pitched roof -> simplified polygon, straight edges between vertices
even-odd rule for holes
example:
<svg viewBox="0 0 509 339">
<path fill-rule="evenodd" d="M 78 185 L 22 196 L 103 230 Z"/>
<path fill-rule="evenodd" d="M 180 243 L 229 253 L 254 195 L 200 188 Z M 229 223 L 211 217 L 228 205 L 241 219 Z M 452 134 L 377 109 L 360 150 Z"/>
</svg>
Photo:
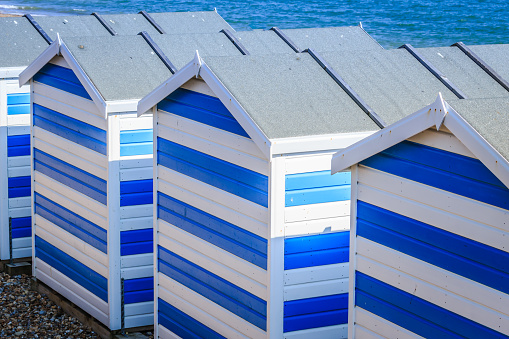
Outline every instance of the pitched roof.
<svg viewBox="0 0 509 339">
<path fill-rule="evenodd" d="M 255 55 L 266 55 L 284 53 L 294 54 L 295 53 L 288 44 L 281 39 L 273 30 L 254 30 L 252 31 L 243 31 L 235 32 L 235 36 L 240 41 L 250 54 Z"/>
<path fill-rule="evenodd" d="M 499 74 L 504 80 L 509 81 L 509 44 L 496 44 L 492 45 L 469 45 L 468 47 L 478 56 Z"/>
</svg>

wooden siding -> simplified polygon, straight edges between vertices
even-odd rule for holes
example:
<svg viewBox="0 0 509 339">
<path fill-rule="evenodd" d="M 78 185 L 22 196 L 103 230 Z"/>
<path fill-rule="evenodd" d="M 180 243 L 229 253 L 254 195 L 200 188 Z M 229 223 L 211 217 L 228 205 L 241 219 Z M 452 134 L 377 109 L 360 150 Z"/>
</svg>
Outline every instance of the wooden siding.
<svg viewBox="0 0 509 339">
<path fill-rule="evenodd" d="M 266 337 L 267 297 L 268 177 L 269 165 L 254 144 L 216 97 L 193 91 L 194 86 L 186 86 L 191 89 L 180 89 L 161 102 L 158 106 L 155 136 L 157 143 L 157 224 L 156 241 L 158 248 L 157 262 L 159 267 L 156 278 L 156 297 L 157 303 L 156 326 L 159 336 L 163 337 L 167 335 L 215 337 Z"/>
<path fill-rule="evenodd" d="M 361 162 L 357 167 L 358 183 L 354 189 L 357 195 L 355 233 L 355 288 L 349 292 L 354 294 L 355 310 L 351 310 L 355 322 L 354 334 L 373 333 L 385 336 L 420 337 L 509 337 L 509 249 L 506 242 L 509 232 L 509 190 L 450 133 L 429 130 Z"/>
<path fill-rule="evenodd" d="M 330 161 L 332 154 L 324 153 L 298 156 L 287 156 L 285 163 L 285 229 L 284 252 L 284 312 L 283 329 L 285 338 L 321 337 L 325 338 L 340 337 L 346 338 L 348 318 L 348 277 L 350 173 L 346 172 L 330 176 Z"/>
</svg>

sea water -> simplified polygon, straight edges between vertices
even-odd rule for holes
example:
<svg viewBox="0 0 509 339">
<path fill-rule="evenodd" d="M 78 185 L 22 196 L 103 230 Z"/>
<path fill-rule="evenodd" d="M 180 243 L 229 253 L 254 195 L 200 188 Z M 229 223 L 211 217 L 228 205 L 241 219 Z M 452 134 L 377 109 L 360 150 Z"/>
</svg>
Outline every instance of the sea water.
<svg viewBox="0 0 509 339">
<path fill-rule="evenodd" d="M 134 13 L 144 10 L 148 12 L 197 11 L 208 11 L 216 9 L 235 30 L 265 29 L 275 26 L 282 28 L 294 28 L 340 26 L 354 26 L 362 22 L 363 28 L 386 48 L 398 47 L 407 42 L 416 47 L 447 46 L 459 41 L 469 44 L 482 44 L 509 43 L 509 0 L 465 0 L 461 1 L 443 0 L 389 0 L 385 1 L 369 0 L 236 0 L 231 1 L 221 0 L 212 1 L 196 0 L 192 1 L 172 0 L 50 0 L 6 1 L 0 0 L 0 12 L 42 15 L 47 14 L 58 15 L 81 14 L 85 15 L 94 12 L 105 14 L 118 13 Z"/>
</svg>

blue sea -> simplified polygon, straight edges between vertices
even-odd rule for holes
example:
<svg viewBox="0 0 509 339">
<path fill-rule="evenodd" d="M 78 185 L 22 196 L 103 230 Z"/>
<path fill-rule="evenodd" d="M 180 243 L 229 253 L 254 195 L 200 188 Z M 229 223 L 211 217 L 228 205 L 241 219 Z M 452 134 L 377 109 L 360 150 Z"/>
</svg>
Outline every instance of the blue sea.
<svg viewBox="0 0 509 339">
<path fill-rule="evenodd" d="M 101 14 L 122 13 L 134 13 L 144 10 L 148 12 L 193 11 L 207 11 L 215 9 L 237 30 L 264 29 L 275 26 L 282 28 L 296 28 L 358 25 L 360 21 L 366 30 L 386 48 L 398 47 L 405 43 L 410 43 L 416 47 L 447 46 L 459 41 L 469 44 L 482 44 L 509 43 L 509 0 L 465 0 L 461 1 L 443 0 L 389 0 L 385 1 L 353 0 L 256 0 L 209 1 L 197 0 L 192 1 L 170 0 L 93 0 L 89 1 L 77 0 L 50 0 L 8 1 L 0 0 L 0 12 L 9 13 L 44 15 L 60 15 L 79 14 L 86 15 L 96 11 Z"/>
</svg>

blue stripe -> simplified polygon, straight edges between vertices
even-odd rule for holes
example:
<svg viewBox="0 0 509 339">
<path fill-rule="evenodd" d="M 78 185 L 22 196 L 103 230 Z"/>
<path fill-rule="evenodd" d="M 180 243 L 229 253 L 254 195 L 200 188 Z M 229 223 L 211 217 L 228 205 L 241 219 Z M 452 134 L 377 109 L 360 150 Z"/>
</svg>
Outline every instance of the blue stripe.
<svg viewBox="0 0 509 339">
<path fill-rule="evenodd" d="M 72 70 L 67 68 L 52 64 L 48 63 L 33 77 L 34 81 L 48 85 L 70 93 L 87 99 L 92 100 L 88 93 L 83 86 Z"/>
<path fill-rule="evenodd" d="M 7 145 L 8 157 L 23 156 L 30 155 L 30 134 L 24 134 L 22 135 L 7 136 Z"/>
<path fill-rule="evenodd" d="M 128 206 L 148 204 L 153 204 L 153 181 L 154 180 L 150 179 L 143 180 L 125 181 L 120 182 L 120 206 Z"/>
<path fill-rule="evenodd" d="M 459 195 L 509 210 L 509 189 L 504 186 L 484 166 L 469 158 L 452 153 L 413 143 L 407 142 L 396 146 L 362 161 L 362 165 L 382 171 Z M 395 157 L 400 155 L 411 158 L 411 160 Z M 404 147 L 404 152 L 399 150 Z M 413 150 L 414 154 L 407 150 Z M 434 158 L 438 159 L 435 164 Z"/>
<path fill-rule="evenodd" d="M 120 132 L 120 155 L 123 156 L 141 155 L 153 153 L 153 129 L 144 129 L 142 130 L 125 130 Z"/>
<path fill-rule="evenodd" d="M 65 115 L 34 103 L 33 105 L 33 124 L 52 133 L 85 147 L 100 153 L 106 156 L 106 131 L 85 123 L 76 119 L 71 118 Z"/>
<path fill-rule="evenodd" d="M 30 155 L 30 145 L 27 145 L 23 146 L 11 146 L 7 148 L 8 157 L 10 157 L 25 156 Z"/>
<path fill-rule="evenodd" d="M 265 301 L 212 273 L 159 246 L 158 257 L 159 271 L 180 283 L 214 302 L 245 320 L 266 331 L 266 323 L 267 305 Z"/>
<path fill-rule="evenodd" d="M 143 302 L 152 301 L 154 300 L 154 277 L 146 277 L 148 278 L 129 279 L 124 281 L 124 302 L 127 304 Z"/>
<path fill-rule="evenodd" d="M 362 308 L 423 337 L 430 338 L 501 338 L 506 336 L 480 324 L 431 303 L 360 272 L 356 272 L 356 283 L 355 304 Z"/>
<path fill-rule="evenodd" d="M 150 142 L 145 142 L 126 144 L 120 145 L 120 155 L 123 156 L 129 156 L 140 155 L 153 154 L 153 143 L 152 141 Z"/>
<path fill-rule="evenodd" d="M 21 177 L 14 177 L 8 178 L 8 198 L 16 198 L 30 196 L 31 194 L 31 176 L 23 176 Z"/>
<path fill-rule="evenodd" d="M 285 207 L 340 201 L 350 200 L 350 190 L 351 176 L 349 172 L 345 173 L 338 173 L 332 176 L 330 171 L 313 172 L 293 174 L 285 176 Z"/>
<path fill-rule="evenodd" d="M 170 197 L 158 191 L 158 217 L 175 226 L 233 254 L 264 269 L 267 269 L 267 241 L 260 237 L 239 227 L 207 213 L 176 199 Z"/>
<path fill-rule="evenodd" d="M 214 339 L 225 338 L 206 326 L 161 299 L 158 299 L 158 323 L 181 338 L 191 338 L 195 339 L 206 338 Z"/>
<path fill-rule="evenodd" d="M 29 237 L 33 236 L 31 231 L 33 229 L 30 227 L 26 227 L 24 228 L 20 228 L 12 230 L 12 238 L 15 239 Z M 31 248 L 31 245 L 30 246 Z"/>
<path fill-rule="evenodd" d="M 29 104 L 30 104 L 30 93 L 8 93 L 7 96 L 7 105 Z"/>
<path fill-rule="evenodd" d="M 285 176 L 285 190 L 287 191 L 303 189 L 310 188 L 314 188 L 335 186 L 350 185 L 351 181 L 351 172 L 341 172 L 331 175 L 330 169 L 325 171 L 309 172 L 305 173 L 291 174 Z"/>
<path fill-rule="evenodd" d="M 175 91 L 169 96 L 163 100 L 158 105 L 158 109 L 217 128 L 239 135 L 249 138 L 249 136 L 218 98 L 180 88 Z"/>
<path fill-rule="evenodd" d="M 32 236 L 31 217 L 21 217 L 19 218 L 12 218 L 11 220 L 12 234 L 13 239 L 21 238 L 26 237 L 30 237 Z"/>
<path fill-rule="evenodd" d="M 34 199 L 34 205 L 35 213 L 41 216 L 52 223 L 103 252 L 107 254 L 107 231 L 102 228 L 67 209 L 36 192 Z"/>
<path fill-rule="evenodd" d="M 348 262 L 349 258 L 349 231 L 344 232 L 329 233 L 317 235 L 289 238 L 285 238 L 284 270 L 287 270 L 308 267 L 325 265 Z"/>
<path fill-rule="evenodd" d="M 371 240 L 439 267 L 503 292 L 509 294 L 509 253 L 497 249 L 443 230 L 363 202 L 358 200 L 357 209 L 357 235 Z"/>
<path fill-rule="evenodd" d="M 107 279 L 72 257 L 47 242 L 36 235 L 35 240 L 35 256 L 43 261 L 80 285 L 107 303 L 108 300 L 108 288 Z"/>
<path fill-rule="evenodd" d="M 284 332 L 288 332 L 343 324 L 347 324 L 348 320 L 348 293 L 332 295 L 284 302 Z"/>
<path fill-rule="evenodd" d="M 8 115 L 12 115 L 29 114 L 30 112 L 30 104 L 18 104 L 16 105 L 8 105 L 7 108 L 7 113 Z"/>
<path fill-rule="evenodd" d="M 268 207 L 268 177 L 247 169 L 208 155 L 158 137 L 158 163 L 166 167 L 191 177 L 263 206 Z"/>
<path fill-rule="evenodd" d="M 121 254 L 122 256 L 146 253 L 153 253 L 153 228 L 148 228 L 150 229 L 146 229 L 127 231 L 120 232 Z"/>
<path fill-rule="evenodd" d="M 67 163 L 46 153 L 34 148 L 34 169 L 75 190 L 82 193 L 99 202 L 106 205 L 107 201 L 106 191 L 107 187 L 106 181 L 100 178 Z"/>
</svg>

